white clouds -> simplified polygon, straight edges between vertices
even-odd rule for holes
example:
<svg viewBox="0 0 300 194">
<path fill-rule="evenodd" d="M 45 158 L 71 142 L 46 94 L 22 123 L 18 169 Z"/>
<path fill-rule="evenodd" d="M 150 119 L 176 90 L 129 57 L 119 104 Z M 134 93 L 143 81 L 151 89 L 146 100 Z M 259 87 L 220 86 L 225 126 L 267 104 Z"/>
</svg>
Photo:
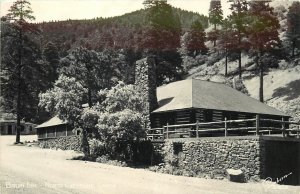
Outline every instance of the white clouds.
<svg viewBox="0 0 300 194">
<path fill-rule="evenodd" d="M 120 15 L 137 10 L 143 8 L 143 0 L 30 0 L 32 9 L 36 18 L 36 22 L 56 20 L 77 19 L 89 19 L 99 17 L 108 17 Z M 179 8 L 187 10 L 196 12 L 207 15 L 209 7 L 210 0 L 169 0 L 168 2 L 172 5 Z M 1 16 L 5 15 L 14 0 L 1 0 Z M 226 0 L 222 0 L 222 6 L 226 9 Z"/>
</svg>

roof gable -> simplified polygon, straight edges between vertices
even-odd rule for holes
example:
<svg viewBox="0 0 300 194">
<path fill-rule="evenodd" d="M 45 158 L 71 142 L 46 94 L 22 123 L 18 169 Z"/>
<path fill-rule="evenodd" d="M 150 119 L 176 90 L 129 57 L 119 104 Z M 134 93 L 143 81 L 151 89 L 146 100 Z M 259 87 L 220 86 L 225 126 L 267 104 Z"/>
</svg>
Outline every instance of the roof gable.
<svg viewBox="0 0 300 194">
<path fill-rule="evenodd" d="M 158 100 L 159 108 L 154 111 L 155 112 L 162 112 L 166 111 L 179 109 L 192 108 L 193 104 L 192 103 L 192 80 L 186 80 L 182 81 L 179 81 L 168 84 L 157 88 L 157 96 Z"/>
<path fill-rule="evenodd" d="M 60 125 L 65 124 L 66 124 L 68 123 L 63 121 L 57 116 L 54 117 L 47 121 L 37 126 L 36 128 L 42 128 L 47 127 Z"/>
</svg>

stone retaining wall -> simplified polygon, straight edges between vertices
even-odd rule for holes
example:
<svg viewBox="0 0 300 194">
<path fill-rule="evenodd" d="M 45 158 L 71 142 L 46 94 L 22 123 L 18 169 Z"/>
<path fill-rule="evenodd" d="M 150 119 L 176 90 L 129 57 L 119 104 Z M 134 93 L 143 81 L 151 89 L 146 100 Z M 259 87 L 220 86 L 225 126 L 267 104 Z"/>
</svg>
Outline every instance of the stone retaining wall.
<svg viewBox="0 0 300 194">
<path fill-rule="evenodd" d="M 82 137 L 73 135 L 73 136 L 60 137 L 53 139 L 47 139 L 39 140 L 38 143 L 39 147 L 44 148 L 57 149 L 66 150 L 70 150 L 81 151 L 81 138 Z"/>
<path fill-rule="evenodd" d="M 258 180 L 263 175 L 264 165 L 263 166 L 264 145 L 263 141 L 255 137 L 251 138 L 242 137 L 236 138 L 205 138 L 190 140 L 170 139 L 165 142 L 164 151 L 164 160 L 167 167 L 171 167 L 177 174 L 181 174 L 187 176 L 207 177 L 214 178 L 222 178 L 226 177 L 226 169 L 241 169 L 245 174 L 247 179 L 251 179 Z"/>
</svg>

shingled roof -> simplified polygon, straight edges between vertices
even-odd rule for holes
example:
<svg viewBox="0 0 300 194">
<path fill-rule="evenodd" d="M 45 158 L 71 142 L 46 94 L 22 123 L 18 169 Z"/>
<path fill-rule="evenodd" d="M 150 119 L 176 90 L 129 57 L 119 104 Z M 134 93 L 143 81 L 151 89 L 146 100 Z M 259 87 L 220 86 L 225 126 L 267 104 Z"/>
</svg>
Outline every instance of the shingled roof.
<svg viewBox="0 0 300 194">
<path fill-rule="evenodd" d="M 194 79 L 189 79 L 171 83 L 157 88 L 157 95 L 159 106 L 153 113 L 163 112 L 176 110 L 193 108 L 208 109 L 230 111 L 250 113 L 284 116 L 290 116 L 261 102 L 242 93 L 224 84 L 213 82 Z"/>
<path fill-rule="evenodd" d="M 54 116 L 54 117 L 47 121 L 37 126 L 36 128 L 41 128 L 53 126 L 59 126 L 57 125 L 67 124 L 67 122 L 62 121 L 58 116 Z"/>
</svg>

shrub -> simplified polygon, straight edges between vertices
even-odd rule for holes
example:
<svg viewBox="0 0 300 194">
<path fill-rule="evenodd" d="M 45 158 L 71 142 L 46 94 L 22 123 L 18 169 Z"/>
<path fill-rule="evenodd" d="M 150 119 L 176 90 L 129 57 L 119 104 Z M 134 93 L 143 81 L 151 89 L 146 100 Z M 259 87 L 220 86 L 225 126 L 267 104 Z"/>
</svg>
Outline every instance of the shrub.
<svg viewBox="0 0 300 194">
<path fill-rule="evenodd" d="M 91 139 L 89 140 L 90 154 L 92 156 L 101 156 L 105 154 L 106 153 L 105 146 L 104 142 L 101 141 L 97 139 Z"/>
</svg>

